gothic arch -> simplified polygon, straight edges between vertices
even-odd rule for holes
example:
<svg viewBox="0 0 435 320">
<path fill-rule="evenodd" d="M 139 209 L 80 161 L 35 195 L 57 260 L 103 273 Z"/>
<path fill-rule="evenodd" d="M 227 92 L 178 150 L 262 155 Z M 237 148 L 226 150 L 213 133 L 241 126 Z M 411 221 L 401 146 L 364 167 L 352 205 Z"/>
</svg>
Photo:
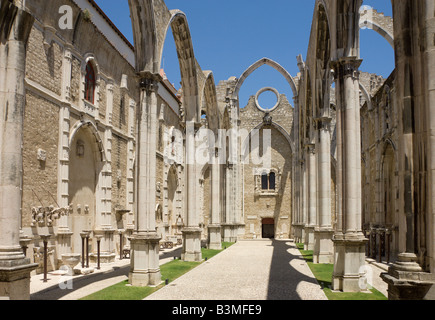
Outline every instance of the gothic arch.
<svg viewBox="0 0 435 320">
<path fill-rule="evenodd" d="M 289 84 L 292 90 L 294 98 L 298 96 L 295 82 L 293 78 L 286 69 L 284 69 L 281 65 L 274 61 L 268 58 L 262 58 L 256 62 L 247 69 L 246 69 L 238 80 L 232 98 L 237 99 L 241 88 L 246 79 L 256 70 L 263 65 L 267 65 L 273 68 L 283 75 Z"/>
<path fill-rule="evenodd" d="M 99 160 L 104 163 L 106 161 L 106 157 L 104 148 L 103 141 L 100 136 L 97 128 L 95 124 L 90 121 L 79 121 L 72 127 L 69 139 L 69 143 L 70 149 L 71 150 L 73 140 L 80 129 L 88 130 L 92 135 L 95 139 L 94 144 L 96 146 L 96 150 L 98 150 Z"/>
<path fill-rule="evenodd" d="M 378 13 L 375 9 L 368 10 L 364 10 L 363 11 L 364 7 L 362 7 L 360 12 L 361 14 L 359 24 L 360 29 L 365 28 L 372 29 L 383 37 L 391 46 L 394 50 L 394 32 L 392 28 L 392 19 L 391 17 L 386 17 L 382 14 Z M 391 28 L 389 29 L 381 26 L 380 22 L 389 23 L 391 24 Z M 389 18 L 391 21 L 388 21 Z"/>
<path fill-rule="evenodd" d="M 317 21 L 316 50 L 316 54 L 315 55 L 316 59 L 313 67 L 315 74 L 314 82 L 312 86 L 316 92 L 313 97 L 315 102 L 314 110 L 314 115 L 321 118 L 324 114 L 329 115 L 329 108 L 330 102 L 329 95 L 332 77 L 330 72 L 331 48 L 331 41 L 328 17 L 326 11 L 326 9 L 323 4 L 319 3 L 317 9 Z"/>
<path fill-rule="evenodd" d="M 204 71 L 204 73 L 206 80 L 203 87 L 201 91 L 202 95 L 201 96 L 201 102 L 200 104 L 203 108 L 204 104 L 205 106 L 209 128 L 214 132 L 217 133 L 217 131 L 220 127 L 220 115 L 218 110 L 218 106 L 216 88 L 213 73 L 210 71 Z"/>
<path fill-rule="evenodd" d="M 197 65 L 194 53 L 191 35 L 186 15 L 181 10 L 171 10 L 170 12 L 171 16 L 165 27 L 164 39 L 166 39 L 169 27 L 171 28 L 174 39 L 179 60 L 182 87 L 184 100 L 184 104 L 186 107 L 185 113 L 187 121 L 199 121 L 200 114 L 199 105 L 199 94 L 197 70 Z M 164 41 L 158 50 L 159 50 L 157 63 L 160 69 L 162 60 Z"/>
<path fill-rule="evenodd" d="M 293 155 L 295 150 L 295 146 L 290 134 L 281 126 L 278 124 L 272 121 L 271 126 L 274 128 L 284 136 L 288 143 L 290 147 L 291 152 Z M 249 148 L 249 140 L 252 135 L 258 130 L 258 131 L 262 129 L 265 125 L 263 122 L 259 124 L 253 129 L 251 131 L 244 140 L 241 145 L 242 150 L 242 155 L 246 155 L 247 148 Z"/>
<path fill-rule="evenodd" d="M 151 1 L 128 0 L 129 4 L 131 20 L 132 21 L 133 33 L 136 55 L 135 53 L 136 65 L 136 71 L 139 72 L 147 71 L 153 73 L 158 73 L 160 64 L 154 60 L 157 58 L 157 44 L 156 25 L 154 15 L 154 9 L 153 2 Z"/>
<path fill-rule="evenodd" d="M 367 102 L 368 106 L 368 110 L 371 110 L 372 108 L 372 104 L 370 95 L 364 85 L 360 82 L 359 84 L 360 90 Z"/>
</svg>

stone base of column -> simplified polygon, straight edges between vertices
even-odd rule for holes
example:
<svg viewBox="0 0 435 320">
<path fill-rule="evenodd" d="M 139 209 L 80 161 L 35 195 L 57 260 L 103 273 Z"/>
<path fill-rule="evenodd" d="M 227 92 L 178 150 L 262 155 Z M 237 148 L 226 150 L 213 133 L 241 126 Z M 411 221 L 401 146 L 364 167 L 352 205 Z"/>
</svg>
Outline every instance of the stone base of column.
<svg viewBox="0 0 435 320">
<path fill-rule="evenodd" d="M 356 292 L 361 292 L 366 290 L 366 286 L 364 285 L 366 282 L 364 265 L 365 267 L 365 249 L 367 240 L 362 233 L 357 233 L 353 234 L 348 234 L 344 235 L 338 234 L 334 235 L 333 239 L 334 249 L 334 270 L 332 280 L 332 289 L 336 291 L 349 292 L 349 293 Z"/>
<path fill-rule="evenodd" d="M 334 264 L 334 247 L 332 239 L 334 234 L 333 229 L 327 228 L 324 229 L 320 228 L 316 228 L 314 232 L 314 236 L 315 242 L 314 246 L 313 261 L 316 264 Z"/>
<path fill-rule="evenodd" d="M 101 252 L 100 255 L 100 263 L 102 264 L 106 264 L 115 262 L 117 256 L 115 253 L 105 252 Z M 90 253 L 90 261 L 93 263 L 97 263 L 98 259 L 98 253 L 96 252 L 92 253 Z"/>
<path fill-rule="evenodd" d="M 134 234 L 130 237 L 131 250 L 131 266 L 129 276 L 129 284 L 136 287 L 155 286 L 162 282 L 159 264 L 159 242 L 161 238 L 154 232 Z"/>
<path fill-rule="evenodd" d="M 68 254 L 72 253 L 71 250 L 72 245 L 71 244 L 73 232 L 70 231 L 69 228 L 63 227 L 64 228 L 59 228 L 56 235 L 57 237 L 57 266 L 55 266 L 59 269 L 63 264 L 62 258 L 62 254 Z"/>
<path fill-rule="evenodd" d="M 303 224 L 295 224 L 293 225 L 294 233 L 294 237 L 295 243 L 304 243 L 305 241 L 305 231 L 304 229 L 305 225 Z"/>
<path fill-rule="evenodd" d="M 30 259 L 24 258 L 25 259 L 13 260 L 0 260 L 0 299 L 19 300 L 30 300 L 30 276 L 31 272 L 37 268 L 38 264 L 34 264 L 30 263 Z"/>
<path fill-rule="evenodd" d="M 305 226 L 304 229 L 304 250 L 314 250 L 314 242 L 315 244 L 314 234 L 315 226 Z"/>
<path fill-rule="evenodd" d="M 101 239 L 100 250 L 101 250 L 100 257 L 100 263 L 103 264 L 111 263 L 115 262 L 117 256 L 120 256 L 115 253 L 115 241 L 120 239 L 116 239 L 115 231 L 117 231 L 110 226 L 104 226 L 95 230 L 94 231 L 94 235 L 101 235 L 104 237 Z M 93 247 L 93 253 L 90 254 L 90 261 L 96 263 L 98 258 L 97 249 L 97 244 L 95 240 Z"/>
<path fill-rule="evenodd" d="M 183 261 L 193 262 L 197 262 L 202 261 L 201 242 L 201 237 L 202 229 L 193 227 L 191 228 L 185 228 L 182 230 L 183 238 L 183 247 L 181 257 Z"/>
<path fill-rule="evenodd" d="M 435 283 L 435 274 L 428 273 L 424 272 L 418 263 L 417 264 L 418 258 L 415 254 L 403 253 L 398 255 L 398 261 L 391 267 L 389 269 L 388 273 L 381 274 L 381 278 L 388 284 L 388 296 L 389 300 L 423 300 L 431 288 Z"/>
<path fill-rule="evenodd" d="M 222 245 L 221 226 L 219 225 L 209 225 L 208 228 L 208 248 L 214 250 L 220 250 L 222 249 Z"/>
<path fill-rule="evenodd" d="M 304 243 L 305 241 L 306 234 L 305 231 L 305 224 L 301 224 L 300 227 L 300 233 L 301 237 L 300 239 L 300 243 Z"/>
<path fill-rule="evenodd" d="M 239 224 L 229 223 L 225 223 L 221 224 L 223 236 L 223 241 L 226 242 L 237 242 L 238 238 L 238 236 Z"/>
</svg>

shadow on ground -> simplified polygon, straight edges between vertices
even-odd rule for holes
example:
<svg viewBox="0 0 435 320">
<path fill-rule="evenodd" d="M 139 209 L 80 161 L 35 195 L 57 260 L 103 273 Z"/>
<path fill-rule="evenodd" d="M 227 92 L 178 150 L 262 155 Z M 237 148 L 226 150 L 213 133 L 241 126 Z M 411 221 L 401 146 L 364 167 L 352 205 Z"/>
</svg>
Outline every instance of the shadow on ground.
<svg viewBox="0 0 435 320">
<path fill-rule="evenodd" d="M 316 292 L 315 296 L 313 293 L 312 299 L 317 299 L 320 287 L 316 279 L 308 276 L 295 269 L 299 266 L 304 267 L 306 263 L 305 259 L 301 258 L 300 254 L 294 255 L 287 251 L 292 248 L 296 248 L 296 244 L 285 241 L 272 240 L 272 245 L 274 249 L 272 259 L 269 279 L 267 299 L 270 300 L 295 300 L 310 299 L 310 293 L 305 291 L 304 297 L 301 297 L 298 291 L 298 287 L 305 282 L 315 286 L 311 286 Z"/>
<path fill-rule="evenodd" d="M 75 291 L 83 288 L 93 283 L 125 275 L 128 276 L 130 269 L 130 265 L 121 267 L 113 267 L 113 270 L 100 273 L 91 274 L 89 275 L 77 278 L 73 278 L 73 289 L 61 289 L 58 284 L 52 286 L 41 291 L 35 293 L 31 295 L 30 300 L 58 300 L 65 296 L 70 294 Z M 171 252 L 165 252 L 160 255 L 160 260 L 175 257 L 179 257 L 181 253 L 181 247 Z"/>
</svg>

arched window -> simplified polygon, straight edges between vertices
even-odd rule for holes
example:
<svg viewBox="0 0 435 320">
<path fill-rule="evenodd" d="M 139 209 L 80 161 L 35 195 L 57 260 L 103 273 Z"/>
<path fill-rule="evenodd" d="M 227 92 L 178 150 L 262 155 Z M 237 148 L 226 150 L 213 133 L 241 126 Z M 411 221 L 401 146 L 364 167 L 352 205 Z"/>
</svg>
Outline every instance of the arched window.
<svg viewBox="0 0 435 320">
<path fill-rule="evenodd" d="M 85 100 L 86 100 L 93 104 L 94 103 L 95 87 L 96 82 L 95 77 L 95 72 L 93 67 L 91 63 L 89 61 L 86 66 L 85 85 Z"/>
</svg>

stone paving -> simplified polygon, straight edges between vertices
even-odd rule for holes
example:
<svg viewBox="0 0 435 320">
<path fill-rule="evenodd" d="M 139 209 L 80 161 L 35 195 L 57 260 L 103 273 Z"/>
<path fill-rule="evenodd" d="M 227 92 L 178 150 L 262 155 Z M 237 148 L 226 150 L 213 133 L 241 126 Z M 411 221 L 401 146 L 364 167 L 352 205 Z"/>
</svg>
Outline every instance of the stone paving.
<svg viewBox="0 0 435 320">
<path fill-rule="evenodd" d="M 48 274 L 48 282 L 44 284 L 42 274 L 31 277 L 30 288 L 31 300 L 76 300 L 128 279 L 128 275 L 130 268 L 130 259 L 119 260 L 118 257 L 114 263 L 106 264 L 101 264 L 101 270 L 95 270 L 92 274 L 84 276 L 74 276 L 72 283 L 72 290 L 66 287 L 65 277 L 51 273 Z M 165 250 L 160 252 L 160 266 L 181 255 L 181 248 L 180 246 L 170 250 Z M 90 268 L 96 268 L 96 264 L 90 264 Z M 66 289 L 62 289 L 59 284 L 63 284 Z"/>
<path fill-rule="evenodd" d="M 240 241 L 155 293 L 146 300 L 294 300 L 323 300 L 327 299 L 317 282 L 307 264 L 292 241 L 264 240 Z M 73 289 L 62 290 L 58 285 L 63 278 L 59 275 L 49 274 L 47 283 L 42 282 L 43 274 L 31 277 L 31 300 L 76 300 L 115 284 L 128 279 L 128 274 L 130 267 L 130 260 L 116 260 L 113 264 L 102 265 L 102 269 L 90 275 L 73 277 Z M 382 294 L 387 295 L 387 285 L 380 279 L 379 274 L 387 269 L 385 265 L 369 263 L 373 271 L 373 284 Z M 181 246 L 172 250 L 166 250 L 160 253 L 160 266 L 172 260 L 174 256 L 179 257 L 181 253 Z"/>
<path fill-rule="evenodd" d="M 259 240 L 255 241 L 240 241 L 223 252 L 209 260 L 147 298 L 147 300 L 287 300 L 323 300 L 327 299 L 317 282 L 307 264 L 300 254 L 293 242 L 287 241 Z"/>
</svg>

